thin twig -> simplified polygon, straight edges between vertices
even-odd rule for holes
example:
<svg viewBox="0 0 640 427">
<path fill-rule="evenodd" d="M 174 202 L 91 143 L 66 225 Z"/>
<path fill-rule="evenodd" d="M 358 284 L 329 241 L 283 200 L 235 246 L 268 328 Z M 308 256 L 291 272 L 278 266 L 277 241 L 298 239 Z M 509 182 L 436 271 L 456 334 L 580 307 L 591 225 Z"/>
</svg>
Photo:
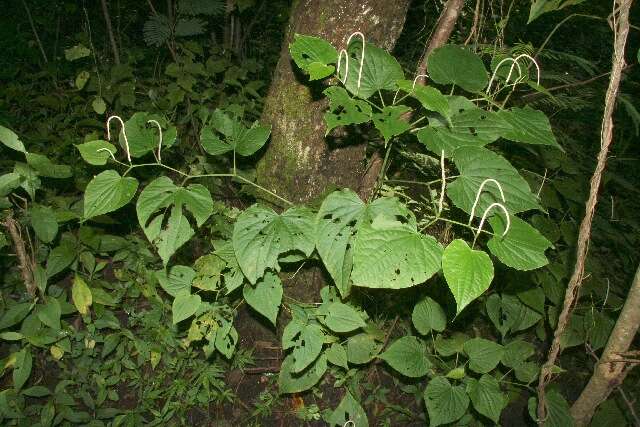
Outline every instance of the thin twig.
<svg viewBox="0 0 640 427">
<path fill-rule="evenodd" d="M 25 0 L 22 0 L 22 3 L 25 10 L 33 33 L 37 44 L 43 58 L 44 63 L 48 63 L 48 59 L 44 49 L 36 28 L 29 8 Z"/>
</svg>

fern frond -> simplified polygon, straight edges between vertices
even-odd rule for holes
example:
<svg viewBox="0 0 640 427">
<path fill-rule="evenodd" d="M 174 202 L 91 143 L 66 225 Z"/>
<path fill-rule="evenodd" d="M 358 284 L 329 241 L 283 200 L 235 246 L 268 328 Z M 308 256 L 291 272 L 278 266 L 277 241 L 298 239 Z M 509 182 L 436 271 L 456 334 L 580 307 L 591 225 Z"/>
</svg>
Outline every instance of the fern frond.
<svg viewBox="0 0 640 427">
<path fill-rule="evenodd" d="M 169 20 L 166 16 L 161 14 L 152 16 L 145 22 L 143 29 L 143 37 L 146 44 L 150 46 L 160 46 L 166 42 L 169 38 L 171 33 Z"/>
</svg>

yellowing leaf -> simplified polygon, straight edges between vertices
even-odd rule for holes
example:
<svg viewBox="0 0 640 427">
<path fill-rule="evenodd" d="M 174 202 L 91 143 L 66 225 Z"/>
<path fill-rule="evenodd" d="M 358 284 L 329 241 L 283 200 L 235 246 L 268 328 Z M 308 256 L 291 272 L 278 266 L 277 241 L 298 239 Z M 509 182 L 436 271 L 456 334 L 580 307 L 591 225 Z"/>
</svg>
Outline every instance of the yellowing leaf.
<svg viewBox="0 0 640 427">
<path fill-rule="evenodd" d="M 84 315 L 88 314 L 89 308 L 92 304 L 92 295 L 90 289 L 84 280 L 80 276 L 76 275 L 74 278 L 72 288 L 72 299 L 75 306 L 80 314 Z"/>
</svg>

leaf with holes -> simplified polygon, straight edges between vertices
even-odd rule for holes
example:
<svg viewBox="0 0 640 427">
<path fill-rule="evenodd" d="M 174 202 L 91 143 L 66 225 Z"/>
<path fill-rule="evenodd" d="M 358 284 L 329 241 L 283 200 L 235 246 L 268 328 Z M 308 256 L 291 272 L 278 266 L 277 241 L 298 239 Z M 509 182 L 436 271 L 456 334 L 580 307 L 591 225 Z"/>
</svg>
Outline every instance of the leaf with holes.
<svg viewBox="0 0 640 427">
<path fill-rule="evenodd" d="M 496 114 L 510 124 L 510 129 L 502 134 L 502 137 L 513 141 L 536 145 L 545 145 L 554 147 L 562 150 L 553 133 L 547 116 L 541 111 L 533 109 L 529 107 L 521 108 L 514 107 L 513 109 L 500 111 Z"/>
<path fill-rule="evenodd" d="M 412 314 L 412 322 L 417 331 L 422 335 L 427 335 L 433 330 L 441 332 L 446 328 L 446 315 L 442 307 L 436 301 L 429 297 L 425 297 L 415 305 Z"/>
<path fill-rule="evenodd" d="M 548 260 L 545 255 L 545 251 L 549 248 L 553 246 L 547 239 L 534 228 L 523 220 L 515 216 L 511 216 L 510 221 L 510 227 L 506 235 L 502 237 L 505 227 L 505 221 L 503 217 L 495 215 L 489 219 L 494 235 L 488 242 L 487 245 L 492 254 L 496 256 L 501 262 L 510 267 L 520 270 L 531 270 L 542 267 L 548 264 Z"/>
<path fill-rule="evenodd" d="M 103 140 L 94 140 L 82 144 L 76 145 L 76 147 L 80 153 L 81 157 L 89 164 L 98 166 L 105 165 L 111 156 L 110 152 L 115 156 L 117 149 L 113 144 Z"/>
<path fill-rule="evenodd" d="M 480 373 L 487 373 L 494 369 L 502 359 L 504 352 L 504 347 L 497 343 L 481 338 L 474 338 L 464 343 L 464 351 L 469 358 L 469 368 L 475 372 Z"/>
<path fill-rule="evenodd" d="M 367 220 L 371 220 L 376 216 L 381 214 L 387 217 L 400 219 L 415 228 L 415 218 L 411 212 L 395 198 L 383 197 L 377 199 L 370 204 L 366 204 L 350 188 L 330 193 L 324 200 L 316 217 L 316 247 L 324 264 L 343 297 L 349 293 L 353 258 L 352 251 L 355 235 L 361 223 Z"/>
<path fill-rule="evenodd" d="M 115 170 L 107 170 L 94 177 L 88 184 L 85 190 L 84 197 L 84 218 L 88 219 L 117 210 L 130 202 L 135 195 L 138 187 L 138 182 L 135 178 L 129 177 L 121 177 Z"/>
<path fill-rule="evenodd" d="M 323 92 L 329 98 L 329 107 L 324 116 L 326 124 L 326 128 L 325 135 L 328 135 L 331 130 L 337 127 L 342 126 L 365 123 L 371 120 L 372 110 L 370 105 L 364 101 L 356 99 L 350 97 L 346 90 L 341 87 L 331 86 Z"/>
<path fill-rule="evenodd" d="M 517 213 L 533 209 L 542 209 L 535 195 L 531 193 L 529 185 L 509 162 L 503 157 L 485 148 L 467 146 L 456 149 L 453 153 L 453 160 L 461 175 L 448 186 L 448 194 L 454 204 L 465 212 L 470 213 L 478 190 L 482 182 L 490 177 L 500 183 L 506 199 L 505 206 L 510 213 Z M 475 216 L 481 217 L 490 204 L 497 202 L 503 203 L 497 186 L 492 183 L 487 183 L 484 188 L 475 211 Z"/>
<path fill-rule="evenodd" d="M 148 239 L 156 248 L 165 266 L 173 254 L 194 235 L 194 231 L 185 213 L 193 217 L 196 227 L 201 227 L 213 212 L 213 202 L 207 188 L 199 184 L 193 184 L 186 187 L 177 187 L 170 178 L 163 176 L 151 182 L 141 193 L 136 206 L 136 210 L 139 223 Z M 167 220 L 167 211 L 170 212 Z"/>
<path fill-rule="evenodd" d="M 416 231 L 414 226 L 379 215 L 372 221 L 365 221 L 358 229 L 353 248 L 353 264 L 352 279 L 355 286 L 374 288 L 397 289 L 406 288 L 423 283 L 436 273 L 440 268 L 442 253 L 442 246 L 431 236 L 426 236 Z"/>
<path fill-rule="evenodd" d="M 328 42 L 320 38 L 306 35 L 295 34 L 293 43 L 289 44 L 289 50 L 292 58 L 298 66 L 310 76 L 310 80 L 319 80 L 334 74 L 335 68 L 332 64 L 335 64 L 338 58 L 338 53 L 334 47 Z"/>
<path fill-rule="evenodd" d="M 387 106 L 383 108 L 382 112 L 373 114 L 372 119 L 375 126 L 381 133 L 386 143 L 389 142 L 390 139 L 405 132 L 410 128 L 410 124 L 408 118 L 402 117 L 412 110 L 408 106 Z"/>
<path fill-rule="evenodd" d="M 447 284 L 451 291 L 456 301 L 458 314 L 470 303 L 477 298 L 488 289 L 494 274 L 493 264 L 489 256 L 484 251 L 471 249 L 465 241 L 460 239 L 456 239 L 449 244 L 442 255 L 442 267 Z"/>
<path fill-rule="evenodd" d="M 366 413 L 362 407 L 349 391 L 347 390 L 345 395 L 336 409 L 328 412 L 324 419 L 332 427 L 344 427 L 345 425 L 351 427 L 370 427 Z"/>
<path fill-rule="evenodd" d="M 461 418 L 466 412 L 469 405 L 469 399 L 463 386 L 453 386 L 444 376 L 438 376 L 430 380 L 424 392 L 424 399 L 427 409 L 429 417 L 430 427 L 433 427 L 453 422 Z"/>
<path fill-rule="evenodd" d="M 243 289 L 243 295 L 247 303 L 259 313 L 264 316 L 275 326 L 277 317 L 282 299 L 283 292 L 282 283 L 279 277 L 275 273 L 268 272 L 254 285 L 246 283 Z"/>
<path fill-rule="evenodd" d="M 396 59 L 390 54 L 384 50 L 371 44 L 366 43 L 363 66 L 360 81 L 360 86 L 358 88 L 360 64 L 362 56 L 362 40 L 358 37 L 354 37 L 348 47 L 349 65 L 348 75 L 345 86 L 348 91 L 355 96 L 363 99 L 367 99 L 380 90 L 394 90 L 397 88 L 396 81 L 404 79 L 404 74 L 400 65 Z M 338 75 L 341 81 L 345 82 L 345 72 L 346 68 L 342 62 Z"/>
<path fill-rule="evenodd" d="M 499 383 L 495 378 L 489 375 L 485 374 L 478 380 L 471 378 L 467 384 L 467 391 L 474 409 L 483 415 L 487 417 L 497 424 L 501 413 L 508 401 L 504 393 L 501 392 Z"/>
<path fill-rule="evenodd" d="M 428 72 L 431 79 L 439 84 L 452 84 L 460 87 L 469 92 L 480 92 L 485 88 L 488 82 L 488 77 L 487 72 L 481 58 L 464 47 L 455 45 L 448 44 L 436 49 L 430 53 L 428 61 Z"/>
<path fill-rule="evenodd" d="M 416 378 L 425 376 L 431 367 L 431 363 L 428 358 L 428 353 L 425 343 L 421 340 L 412 336 L 406 336 L 399 339 L 392 343 L 387 350 L 378 357 L 384 360 L 394 369 L 404 375 L 409 377 Z"/>
<path fill-rule="evenodd" d="M 292 252 L 302 253 L 306 256 L 310 255 L 314 248 L 314 214 L 310 209 L 303 207 L 293 207 L 279 215 L 271 209 L 256 204 L 247 209 L 238 216 L 234 228 L 232 240 L 238 262 L 247 279 L 254 285 L 267 269 L 279 270 L 278 258 L 282 255 Z"/>
<path fill-rule="evenodd" d="M 293 358 L 292 372 L 299 373 L 305 369 L 316 360 L 321 353 L 325 337 L 321 327 L 316 323 L 309 323 L 303 322 L 297 319 L 293 319 L 284 329 L 282 339 L 284 351 L 293 348 L 291 355 Z M 346 354 L 345 356 L 345 364 L 346 362 Z"/>
</svg>

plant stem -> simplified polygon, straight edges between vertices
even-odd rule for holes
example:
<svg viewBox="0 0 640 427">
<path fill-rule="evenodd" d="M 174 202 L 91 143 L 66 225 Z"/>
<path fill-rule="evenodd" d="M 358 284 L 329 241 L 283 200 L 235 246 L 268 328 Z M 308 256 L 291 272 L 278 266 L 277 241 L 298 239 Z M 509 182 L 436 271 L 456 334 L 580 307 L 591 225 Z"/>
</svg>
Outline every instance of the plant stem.
<svg viewBox="0 0 640 427">
<path fill-rule="evenodd" d="M 25 10 L 35 39 L 43 59 L 44 63 L 48 63 L 48 59 L 39 36 L 29 8 L 25 0 L 22 0 L 22 3 Z"/>
</svg>

